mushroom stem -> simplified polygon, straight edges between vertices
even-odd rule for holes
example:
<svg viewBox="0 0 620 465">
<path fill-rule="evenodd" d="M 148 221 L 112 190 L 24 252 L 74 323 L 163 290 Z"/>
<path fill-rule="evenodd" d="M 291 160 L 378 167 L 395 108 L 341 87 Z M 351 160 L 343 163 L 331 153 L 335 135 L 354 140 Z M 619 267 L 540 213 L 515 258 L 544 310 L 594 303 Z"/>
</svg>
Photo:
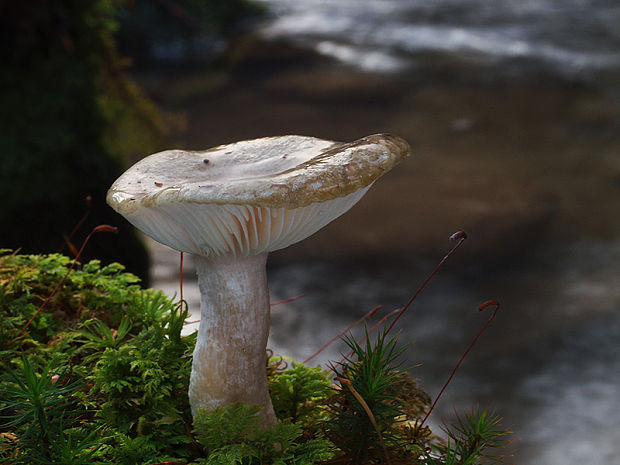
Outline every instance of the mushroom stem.
<svg viewBox="0 0 620 465">
<path fill-rule="evenodd" d="M 199 287 L 201 295 L 201 320 L 194 352 L 189 391 L 189 399 L 193 415 L 201 408 L 208 412 L 218 407 L 241 403 L 263 407 L 259 415 L 262 427 L 269 428 L 277 423 L 269 394 L 266 372 L 266 348 L 269 331 L 270 310 L 266 270 L 267 252 L 247 257 L 231 256 L 213 257 L 195 256 Z"/>
</svg>

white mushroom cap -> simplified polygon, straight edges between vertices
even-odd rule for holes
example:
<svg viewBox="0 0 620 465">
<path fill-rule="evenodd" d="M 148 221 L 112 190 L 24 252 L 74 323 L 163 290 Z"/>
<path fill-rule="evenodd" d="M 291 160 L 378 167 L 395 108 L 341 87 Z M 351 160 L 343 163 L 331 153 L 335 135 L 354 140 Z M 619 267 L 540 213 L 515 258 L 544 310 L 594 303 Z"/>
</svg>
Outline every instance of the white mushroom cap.
<svg viewBox="0 0 620 465">
<path fill-rule="evenodd" d="M 303 136 L 285 136 L 256 139 L 220 146 L 204 151 L 169 150 L 146 157 L 128 170 L 112 185 L 107 196 L 108 203 L 138 228 L 156 240 L 177 250 L 205 256 L 252 255 L 284 248 L 309 236 L 348 210 L 360 199 L 375 180 L 411 153 L 408 144 L 396 136 L 381 134 L 366 137 L 347 144 Z"/>
</svg>

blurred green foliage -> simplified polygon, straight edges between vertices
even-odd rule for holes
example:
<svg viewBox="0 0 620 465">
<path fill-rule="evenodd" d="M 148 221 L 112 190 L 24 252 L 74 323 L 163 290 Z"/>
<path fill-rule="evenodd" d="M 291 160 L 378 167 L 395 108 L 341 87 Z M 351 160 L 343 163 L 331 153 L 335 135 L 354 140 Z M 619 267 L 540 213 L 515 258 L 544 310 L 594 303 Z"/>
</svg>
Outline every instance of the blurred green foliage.
<svg viewBox="0 0 620 465">
<path fill-rule="evenodd" d="M 215 58 L 224 44 L 222 39 L 229 38 L 242 31 L 249 22 L 263 14 L 263 8 L 250 0 L 174 0 L 134 1 L 128 2 L 128 7 L 121 16 L 121 26 L 118 36 L 121 51 L 133 57 L 141 65 L 170 62 L 195 65 L 207 59 Z"/>
<path fill-rule="evenodd" d="M 123 158 L 132 155 L 127 151 L 148 153 L 160 145 L 166 124 L 164 117 L 123 73 L 123 61 L 116 55 L 114 38 L 121 1 L 117 0 L 52 0 L 48 1 L 3 2 L 0 7 L 0 56 L 4 68 L 0 76 L 0 110 L 2 168 L 0 172 L 0 244 L 4 247 L 18 248 L 30 252 L 50 252 L 58 250 L 86 210 L 85 198 L 92 196 L 92 210 L 88 219 L 73 240 L 78 247 L 85 235 L 97 224 L 107 223 L 121 225 L 119 237 L 97 237 L 85 252 L 85 258 L 98 257 L 106 262 L 121 261 L 132 271 L 144 278 L 148 277 L 148 258 L 145 250 L 130 226 L 105 205 L 105 195 L 109 186 L 123 170 Z M 130 129 L 141 144 L 128 145 L 125 141 Z"/>
<path fill-rule="evenodd" d="M 85 259 L 99 258 L 106 262 L 119 261 L 144 279 L 148 279 L 148 259 L 145 249 L 131 227 L 105 204 L 105 192 L 127 165 L 145 155 L 162 149 L 166 132 L 179 127 L 179 119 L 162 112 L 125 73 L 129 60 L 121 58 L 117 52 L 118 35 L 127 44 L 186 41 L 201 34 L 212 37 L 221 35 L 256 10 L 243 0 L 226 1 L 168 0 L 141 2 L 127 0 L 36 0 L 25 2 L 8 1 L 0 3 L 0 57 L 3 67 L 0 77 L 0 151 L 2 162 L 0 173 L 0 246 L 36 253 L 58 251 L 86 210 L 86 196 L 92 197 L 92 211 L 72 241 L 77 247 L 94 225 L 107 223 L 120 226 L 120 236 L 96 237 L 84 253 Z M 139 51 L 139 47 L 127 46 L 127 51 Z"/>
</svg>

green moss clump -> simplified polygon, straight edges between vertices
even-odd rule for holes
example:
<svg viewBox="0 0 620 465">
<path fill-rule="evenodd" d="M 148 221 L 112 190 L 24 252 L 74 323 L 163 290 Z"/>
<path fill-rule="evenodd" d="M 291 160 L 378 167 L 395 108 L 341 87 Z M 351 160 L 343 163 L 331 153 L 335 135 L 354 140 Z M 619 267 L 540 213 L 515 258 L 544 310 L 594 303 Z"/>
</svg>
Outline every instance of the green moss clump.
<svg viewBox="0 0 620 465">
<path fill-rule="evenodd" d="M 143 457 L 168 457 L 173 449 L 176 457 L 191 456 L 190 439 L 186 433 L 192 424 L 187 395 L 195 335 L 180 336 L 187 313 L 186 308 L 170 300 L 160 292 L 141 288 L 136 276 L 125 272 L 122 266 L 116 263 L 104 266 L 95 260 L 68 274 L 62 285 L 28 327 L 28 322 L 66 274 L 71 260 L 63 255 L 26 255 L 8 254 L 6 250 L 0 257 L 0 398 L 0 430 L 6 443 L 2 463 L 77 463 L 61 461 L 66 456 L 83 457 L 86 463 L 145 463 L 146 458 L 136 461 L 130 458 L 151 448 L 154 452 Z"/>
<path fill-rule="evenodd" d="M 350 464 L 458 464 L 499 463 L 499 457 L 489 453 L 505 443 L 497 417 L 481 410 L 459 418 L 455 426 L 447 429 L 448 441 L 440 441 L 419 423 L 431 403 L 427 394 L 400 369 L 398 359 L 404 349 L 383 335 L 363 346 L 350 338 L 346 339 L 354 354 L 335 367 L 334 374 L 272 356 L 265 366 L 278 423 L 274 428 L 265 431 L 257 424 L 259 407 L 237 404 L 191 415 L 187 394 L 196 335 L 180 334 L 188 313 L 185 305 L 174 302 L 160 292 L 139 287 L 137 276 L 125 272 L 120 264 L 103 265 L 93 260 L 67 273 L 72 260 L 62 255 L 21 255 L 0 250 L 0 463 L 11 465 L 50 464 L 150 465 L 166 462 L 178 464 L 302 465 L 335 463 Z"/>
<path fill-rule="evenodd" d="M 0 77 L 0 112 L 2 168 L 0 172 L 0 245 L 33 253 L 59 250 L 85 211 L 85 198 L 91 196 L 93 208 L 87 221 L 73 240 L 78 246 L 90 230 L 98 224 L 117 224 L 121 226 L 120 240 L 102 236 L 94 239 L 85 258 L 98 257 L 105 262 L 120 261 L 145 280 L 148 276 L 148 255 L 133 230 L 105 205 L 105 192 L 122 171 L 126 158 L 144 155 L 160 147 L 167 120 L 123 73 L 123 61 L 116 55 L 114 39 L 121 0 L 55 0 L 43 2 L 3 2 L 0 8 L 0 59 L 4 67 Z"/>
</svg>

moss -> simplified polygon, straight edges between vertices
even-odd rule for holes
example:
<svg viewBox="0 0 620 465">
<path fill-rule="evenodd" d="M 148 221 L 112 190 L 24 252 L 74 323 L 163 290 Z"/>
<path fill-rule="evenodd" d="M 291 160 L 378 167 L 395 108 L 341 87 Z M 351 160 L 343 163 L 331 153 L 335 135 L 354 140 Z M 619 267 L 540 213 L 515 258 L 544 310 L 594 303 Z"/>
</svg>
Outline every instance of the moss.
<svg viewBox="0 0 620 465">
<path fill-rule="evenodd" d="M 387 463 L 412 465 L 501 463 L 494 451 L 507 441 L 496 416 L 479 410 L 458 418 L 455 425 L 446 429 L 448 441 L 440 441 L 419 421 L 431 404 L 428 396 L 399 366 L 398 358 L 405 349 L 383 335 L 362 345 L 350 338 L 346 339 L 354 354 L 338 364 L 333 377 L 324 370 L 271 357 L 266 368 L 273 402 L 279 421 L 273 429 L 261 430 L 256 414 L 260 407 L 237 404 L 191 415 L 187 393 L 196 335 L 180 335 L 188 310 L 159 292 L 139 287 L 137 277 L 125 272 L 120 264 L 103 265 L 98 261 L 88 262 L 66 274 L 72 260 L 62 255 L 19 255 L 0 250 L 0 462 L 10 465 L 49 464 L 150 465 L 161 462 L 201 464 L 377 464 Z M 37 315 L 42 302 L 52 297 Z"/>
</svg>

